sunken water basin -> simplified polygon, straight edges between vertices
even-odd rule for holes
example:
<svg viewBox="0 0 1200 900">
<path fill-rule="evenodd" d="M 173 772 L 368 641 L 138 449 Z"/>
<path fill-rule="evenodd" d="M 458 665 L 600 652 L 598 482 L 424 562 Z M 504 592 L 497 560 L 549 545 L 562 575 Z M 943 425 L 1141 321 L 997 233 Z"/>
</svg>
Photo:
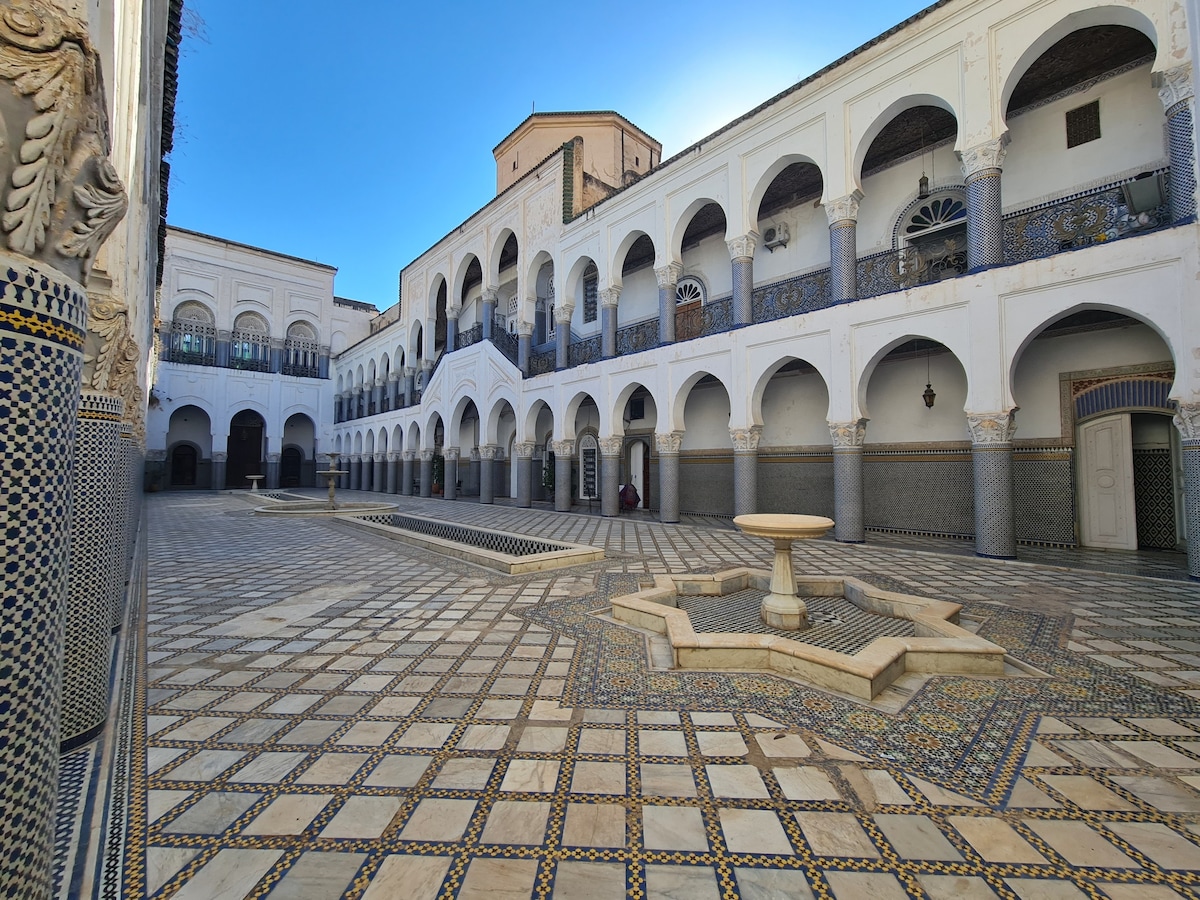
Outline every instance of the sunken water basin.
<svg viewBox="0 0 1200 900">
<path fill-rule="evenodd" d="M 655 587 L 612 599 L 613 616 L 618 620 L 668 637 L 675 668 L 697 670 L 773 670 L 819 686 L 871 701 L 904 673 L 1004 676 L 1006 650 L 958 626 L 960 604 L 886 591 L 852 577 L 796 577 L 797 595 L 809 598 L 844 598 L 864 616 L 882 617 L 882 633 L 851 654 L 830 647 L 855 647 L 854 633 L 831 636 L 824 646 L 806 641 L 822 628 L 785 637 L 777 630 L 697 632 L 685 607 L 694 598 L 699 606 L 712 606 L 708 599 L 754 591 L 759 598 L 771 590 L 771 573 L 741 568 L 710 575 L 695 574 L 655 576 Z M 758 599 L 748 601 L 756 614 Z M 810 606 L 814 613 L 820 605 L 814 601 Z M 855 629 L 853 621 L 845 628 Z"/>
</svg>

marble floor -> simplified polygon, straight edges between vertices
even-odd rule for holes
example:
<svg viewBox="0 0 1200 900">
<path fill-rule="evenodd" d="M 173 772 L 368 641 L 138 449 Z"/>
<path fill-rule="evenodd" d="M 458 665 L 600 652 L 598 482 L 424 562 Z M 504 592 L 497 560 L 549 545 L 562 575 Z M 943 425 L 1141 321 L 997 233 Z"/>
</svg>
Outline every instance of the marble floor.
<svg viewBox="0 0 1200 900">
<path fill-rule="evenodd" d="M 322 900 L 326 898 L 798 898 L 979 898 L 1155 900 L 1200 896 L 1200 584 L 1064 566 L 1070 557 L 1012 563 L 875 543 L 810 542 L 794 552 L 797 573 L 853 575 L 893 589 L 960 602 L 978 634 L 1006 646 L 1022 668 L 1009 679 L 907 676 L 870 704 L 760 672 L 671 672 L 646 636 L 606 618 L 607 597 L 629 592 L 654 574 L 770 565 L 771 547 L 727 528 L 397 497 L 403 511 L 605 548 L 603 562 L 546 573 L 507 577 L 320 519 L 255 518 L 243 496 L 160 494 L 146 497 L 147 600 L 124 636 L 119 705 L 104 754 L 114 779 L 95 810 L 62 819 L 60 896 Z M 95 835 L 94 865 L 71 853 L 71 824 Z M 93 756 L 64 760 L 64 779 L 95 769 Z"/>
</svg>

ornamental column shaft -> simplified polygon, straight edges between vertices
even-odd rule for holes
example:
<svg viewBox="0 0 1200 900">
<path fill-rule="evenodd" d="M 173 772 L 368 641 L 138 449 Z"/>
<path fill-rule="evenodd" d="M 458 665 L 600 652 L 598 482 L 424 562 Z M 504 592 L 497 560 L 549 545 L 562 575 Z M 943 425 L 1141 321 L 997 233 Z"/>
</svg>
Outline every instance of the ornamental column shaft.
<svg viewBox="0 0 1200 900">
<path fill-rule="evenodd" d="M 225 489 L 226 481 L 227 452 L 214 450 L 212 454 L 211 479 L 211 489 L 218 491 Z"/>
<path fill-rule="evenodd" d="M 457 305 L 447 306 L 446 339 L 446 353 L 452 352 L 457 349 L 457 340 L 459 317 L 461 314 L 461 306 Z"/>
<path fill-rule="evenodd" d="M 419 496 L 423 498 L 428 498 L 432 496 L 432 487 L 433 463 L 435 455 L 435 451 L 431 449 L 422 449 L 420 453 L 419 488 Z"/>
<path fill-rule="evenodd" d="M 490 444 L 480 447 L 480 481 L 479 504 L 492 504 L 494 500 L 494 490 L 493 486 L 495 471 L 494 461 L 498 447 Z"/>
<path fill-rule="evenodd" d="M 416 371 L 414 367 L 405 367 L 403 370 L 404 386 L 404 403 L 405 407 L 413 406 L 413 400 L 415 392 L 415 381 Z"/>
<path fill-rule="evenodd" d="M 478 497 L 480 490 L 480 473 L 481 469 L 480 460 L 480 451 L 478 446 L 471 448 L 468 467 L 469 489 L 472 495 Z"/>
<path fill-rule="evenodd" d="M 460 454 L 460 448 L 456 446 L 452 447 L 447 446 L 444 450 L 444 474 L 443 497 L 447 500 L 457 500 L 458 469 Z"/>
<path fill-rule="evenodd" d="M 865 541 L 863 474 L 863 447 L 867 419 L 862 418 L 849 422 L 828 422 L 833 445 L 833 464 L 835 539 L 841 542 L 860 543 Z"/>
<path fill-rule="evenodd" d="M 513 463 L 516 467 L 517 491 L 516 504 L 517 508 L 530 508 L 532 504 L 533 454 L 535 445 L 530 441 L 514 442 L 513 449 Z"/>
<path fill-rule="evenodd" d="M 413 492 L 415 452 L 410 450 L 402 453 L 400 484 L 400 494 L 403 496 L 412 496 Z"/>
<path fill-rule="evenodd" d="M 1196 165 L 1193 127 L 1194 111 L 1194 90 L 1191 65 L 1183 65 L 1157 75 L 1159 82 L 1159 95 L 1164 107 L 1166 117 L 1170 168 L 1169 198 L 1171 219 L 1174 223 L 1196 215 Z"/>
<path fill-rule="evenodd" d="M 601 459 L 600 481 L 601 515 L 607 517 L 614 517 L 620 514 L 620 482 L 622 454 L 624 442 L 622 436 L 610 436 L 599 440 Z"/>
<path fill-rule="evenodd" d="M 734 515 L 755 514 L 757 510 L 758 481 L 757 476 L 757 454 L 762 432 L 761 426 L 754 426 L 744 429 L 731 429 L 730 433 L 734 451 L 733 469 L 734 483 Z"/>
<path fill-rule="evenodd" d="M 555 483 L 554 494 L 555 510 L 564 512 L 572 510 L 573 498 L 571 481 L 574 446 L 574 440 L 553 441 L 551 445 L 555 456 Z"/>
<path fill-rule="evenodd" d="M 966 185 L 968 270 L 1004 264 L 1003 222 L 1001 196 L 1001 181 L 1002 165 L 1009 139 L 1006 135 L 973 148 L 962 154 L 962 168 Z"/>
<path fill-rule="evenodd" d="M 733 324 L 737 326 L 752 324 L 753 318 L 752 296 L 753 292 L 753 259 L 759 234 L 751 232 L 726 242 L 731 258 L 731 263 L 733 294 L 732 304 L 733 310 Z"/>
<path fill-rule="evenodd" d="M 658 285 L 659 311 L 659 344 L 675 343 L 676 338 L 676 323 L 675 318 L 677 285 L 683 271 L 682 264 L 673 262 L 655 269 L 655 273 Z"/>
<path fill-rule="evenodd" d="M 659 517 L 661 522 L 668 523 L 680 522 L 679 479 L 679 468 L 680 450 L 683 432 L 676 431 L 668 433 L 655 435 L 655 440 L 659 466 Z"/>
<path fill-rule="evenodd" d="M 569 350 L 571 333 L 571 321 L 573 313 L 573 306 L 563 304 L 556 307 L 554 313 L 556 325 L 556 369 L 566 369 L 569 365 Z"/>
<path fill-rule="evenodd" d="M 272 490 L 277 490 L 280 486 L 280 467 L 281 453 L 268 453 L 266 461 L 265 482 L 265 488 Z"/>
<path fill-rule="evenodd" d="M 989 413 L 968 413 L 967 418 L 972 440 L 972 454 L 974 481 L 975 543 L 977 556 L 1011 559 L 1016 557 L 1012 471 L 1012 437 L 1016 429 L 1014 410 Z"/>
<path fill-rule="evenodd" d="M 1200 403 L 1180 403 L 1174 422 L 1181 435 L 1184 517 L 1186 532 L 1188 571 L 1191 579 L 1200 580 Z"/>
<path fill-rule="evenodd" d="M 481 295 L 482 303 L 482 338 L 488 341 L 492 340 L 495 321 L 497 302 L 497 288 L 489 287 L 483 290 Z"/>
<path fill-rule="evenodd" d="M 387 391 L 387 399 L 386 408 L 390 411 L 395 410 L 399 408 L 400 394 L 400 377 L 399 373 L 393 372 L 388 376 Z"/>
<path fill-rule="evenodd" d="M 857 191 L 832 201 L 825 206 L 829 228 L 830 250 L 830 280 L 831 300 L 835 303 L 857 299 L 857 249 L 856 226 L 861 192 Z"/>
<path fill-rule="evenodd" d="M 387 455 L 387 465 L 385 483 L 385 490 L 387 494 L 393 495 L 397 494 L 398 489 L 400 453 L 390 452 Z"/>
<path fill-rule="evenodd" d="M 602 340 L 602 357 L 607 358 L 614 358 L 617 354 L 618 303 L 621 291 L 620 287 L 607 287 L 600 292 L 600 301 Z"/>
<path fill-rule="evenodd" d="M 517 326 L 518 334 L 518 367 L 523 377 L 528 377 L 532 344 L 533 324 L 523 321 L 519 321 Z"/>
<path fill-rule="evenodd" d="M 386 452 L 375 452 L 373 459 L 373 469 L 371 486 L 371 490 L 377 492 L 383 492 L 385 488 L 387 457 Z"/>
<path fill-rule="evenodd" d="M 360 454 L 353 454 L 350 456 L 349 475 L 349 490 L 362 490 L 362 458 Z"/>
</svg>

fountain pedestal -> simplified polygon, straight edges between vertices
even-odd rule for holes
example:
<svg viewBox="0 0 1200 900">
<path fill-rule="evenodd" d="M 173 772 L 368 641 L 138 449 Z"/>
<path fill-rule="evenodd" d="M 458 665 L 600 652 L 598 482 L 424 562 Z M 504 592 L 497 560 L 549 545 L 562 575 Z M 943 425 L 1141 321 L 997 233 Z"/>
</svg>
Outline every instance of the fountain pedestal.
<svg viewBox="0 0 1200 900">
<path fill-rule="evenodd" d="M 783 630 L 801 630 L 808 627 L 807 610 L 803 601 L 797 594 L 791 555 L 793 541 L 799 539 L 811 539 L 823 536 L 834 524 L 833 520 L 819 516 L 778 514 L 748 514 L 733 518 L 734 525 L 745 534 L 771 539 L 774 543 L 775 553 L 769 592 L 762 602 L 759 616 L 766 625 Z"/>
<path fill-rule="evenodd" d="M 265 475 L 257 474 L 259 475 L 245 475 L 246 479 L 251 482 L 250 492 L 258 492 L 258 483 L 264 479 Z"/>
<path fill-rule="evenodd" d="M 335 487 L 337 478 L 348 474 L 348 470 L 341 470 L 334 468 L 329 469 L 316 472 L 315 475 L 326 477 L 328 486 L 328 496 L 327 509 L 334 510 L 338 507 L 335 500 Z"/>
</svg>

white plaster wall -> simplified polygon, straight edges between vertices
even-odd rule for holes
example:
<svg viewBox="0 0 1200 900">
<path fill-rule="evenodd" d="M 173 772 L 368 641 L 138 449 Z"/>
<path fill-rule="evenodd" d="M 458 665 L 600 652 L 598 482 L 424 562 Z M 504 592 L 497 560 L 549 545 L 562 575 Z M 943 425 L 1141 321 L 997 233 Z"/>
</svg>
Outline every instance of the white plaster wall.
<svg viewBox="0 0 1200 900">
<path fill-rule="evenodd" d="M 170 418 L 170 423 L 163 449 L 169 448 L 182 441 L 193 443 L 200 448 L 202 458 L 210 458 L 212 450 L 211 423 L 206 413 L 197 407 L 191 406 L 176 411 Z"/>
<path fill-rule="evenodd" d="M 657 281 L 652 265 L 628 274 L 623 278 L 621 294 L 618 303 L 618 327 L 649 318 L 658 318 L 658 288 Z"/>
<path fill-rule="evenodd" d="M 710 300 L 730 295 L 732 291 L 732 273 L 730 257 L 723 232 L 705 238 L 694 247 L 682 252 L 683 276 L 698 276 L 707 286 L 707 296 Z"/>
<path fill-rule="evenodd" d="M 823 206 L 809 202 L 782 210 L 758 222 L 757 228 L 761 236 L 769 226 L 787 222 L 791 238 L 786 246 L 768 250 L 760 241 L 754 257 L 754 276 L 756 284 L 769 283 L 800 273 L 829 266 L 830 249 L 827 217 Z"/>
<path fill-rule="evenodd" d="M 926 380 L 926 362 L 925 358 L 881 362 L 873 372 L 867 388 L 867 407 L 870 415 L 864 444 L 957 441 L 970 440 L 964 409 L 967 395 L 966 375 L 962 366 L 952 354 L 943 352 L 929 356 L 929 381 Z M 936 394 L 935 406 L 931 409 L 926 407 L 922 396 L 927 382 L 931 383 Z"/>
<path fill-rule="evenodd" d="M 681 451 L 713 449 L 732 450 L 732 441 L 729 433 L 730 409 L 730 397 L 723 385 L 712 384 L 694 387 L 689 394 L 684 409 L 684 435 L 681 444 Z"/>
<path fill-rule="evenodd" d="M 831 443 L 827 420 L 829 400 L 827 388 L 819 373 L 802 374 L 784 373 L 772 378 L 763 393 L 762 408 L 763 429 L 760 448 L 817 445 L 827 445 Z"/>
<path fill-rule="evenodd" d="M 856 233 L 858 256 L 866 256 L 893 246 L 893 231 L 900 214 L 917 196 L 919 179 L 924 172 L 930 179 L 931 191 L 946 186 L 963 184 L 961 166 L 955 156 L 952 143 L 946 143 L 925 153 L 923 162 L 920 156 L 901 162 L 862 180 L 864 197 L 860 201 L 858 224 Z M 829 249 L 825 246 L 825 264 L 828 265 Z"/>
</svg>

